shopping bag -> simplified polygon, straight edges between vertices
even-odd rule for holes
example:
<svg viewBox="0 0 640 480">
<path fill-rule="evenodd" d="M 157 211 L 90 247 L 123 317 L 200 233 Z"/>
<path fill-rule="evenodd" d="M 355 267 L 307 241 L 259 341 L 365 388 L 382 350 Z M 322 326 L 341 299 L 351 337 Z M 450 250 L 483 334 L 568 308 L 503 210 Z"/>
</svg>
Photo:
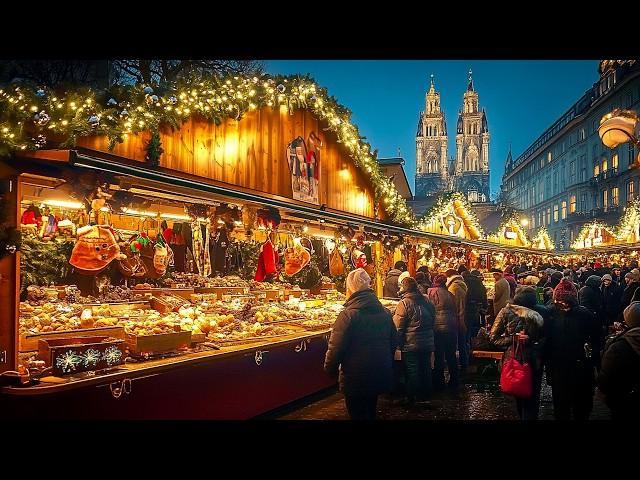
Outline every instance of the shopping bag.
<svg viewBox="0 0 640 480">
<path fill-rule="evenodd" d="M 532 378 L 531 365 L 525 362 L 522 352 L 522 341 L 516 341 L 516 334 L 514 334 L 513 347 L 513 356 L 504 362 L 501 373 L 500 380 L 500 387 L 502 392 L 507 395 L 511 395 L 518 398 L 525 399 L 530 398 L 533 392 L 533 383 Z M 520 359 L 518 359 L 519 355 L 520 352 Z"/>
</svg>

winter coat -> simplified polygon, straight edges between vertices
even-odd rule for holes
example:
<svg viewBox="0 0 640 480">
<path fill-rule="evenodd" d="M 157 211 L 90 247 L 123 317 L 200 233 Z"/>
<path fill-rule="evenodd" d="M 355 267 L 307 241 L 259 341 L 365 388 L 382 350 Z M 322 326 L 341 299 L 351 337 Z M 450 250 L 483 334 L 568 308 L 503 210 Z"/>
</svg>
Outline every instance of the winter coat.
<svg viewBox="0 0 640 480">
<path fill-rule="evenodd" d="M 602 322 L 602 304 L 601 293 L 599 289 L 599 282 L 594 282 L 592 277 L 591 281 L 587 280 L 586 284 L 578 292 L 578 303 L 582 306 L 586 308 L 591 312 Z"/>
<path fill-rule="evenodd" d="M 605 402 L 612 412 L 612 419 L 640 420 L 640 327 L 636 327 L 615 338 L 607 347 L 602 358 L 602 365 L 597 381 L 598 388 L 604 394 Z"/>
<path fill-rule="evenodd" d="M 465 323 L 467 328 L 474 329 L 479 328 L 480 318 L 480 311 L 486 311 L 488 307 L 487 293 L 486 288 L 482 282 L 481 279 L 472 275 L 462 275 L 467 286 L 467 292 L 465 310 Z"/>
<path fill-rule="evenodd" d="M 389 271 L 384 281 L 383 292 L 383 297 L 388 298 L 399 298 L 399 286 L 398 277 L 403 273 L 399 270 L 394 268 Z"/>
<path fill-rule="evenodd" d="M 447 287 L 449 291 L 455 297 L 456 310 L 458 321 L 458 331 L 466 331 L 465 315 L 465 311 L 467 291 L 467 286 L 461 275 L 454 275 L 447 280 Z"/>
<path fill-rule="evenodd" d="M 511 293 L 509 283 L 503 278 L 502 278 L 496 282 L 494 288 L 494 300 L 493 305 L 494 311 L 494 315 L 497 316 L 499 312 L 509 301 L 511 297 Z"/>
<path fill-rule="evenodd" d="M 514 333 L 523 332 L 529 336 L 526 344 L 534 344 L 542 337 L 544 321 L 542 316 L 534 310 L 523 306 L 508 303 L 498 314 L 491 328 L 489 339 L 494 346 L 504 349 L 508 348 L 512 343 Z"/>
<path fill-rule="evenodd" d="M 424 295 L 417 293 L 408 292 L 402 294 L 401 299 L 396 308 L 393 318 L 394 323 L 398 331 L 398 343 L 400 350 L 404 352 L 421 351 L 435 351 L 434 336 L 434 326 L 436 313 L 434 305 L 426 299 Z"/>
<path fill-rule="evenodd" d="M 595 384 L 593 367 L 599 364 L 599 354 L 601 346 L 601 332 L 599 320 L 588 310 L 581 306 L 575 306 L 567 312 L 560 310 L 555 304 L 550 308 L 552 319 L 544 324 L 545 350 L 545 360 L 548 383 L 554 384 L 557 382 L 579 384 L 581 388 L 593 390 Z M 591 357 L 587 356 L 585 344 L 589 344 L 591 348 Z"/>
<path fill-rule="evenodd" d="M 428 290 L 427 297 L 434 304 L 436 314 L 434 330 L 438 332 L 442 332 L 446 333 L 451 332 L 457 332 L 458 327 L 455 297 L 444 287 L 433 287 Z"/>
<path fill-rule="evenodd" d="M 640 287 L 640 282 L 631 282 L 624 290 L 620 301 L 619 320 L 617 321 L 624 322 L 623 313 L 624 309 L 630 304 L 635 293 L 637 288 Z"/>
<path fill-rule="evenodd" d="M 601 287 L 602 317 L 603 325 L 610 326 L 616 321 L 618 316 L 622 292 L 618 286 L 613 282 L 606 288 L 603 283 Z"/>
<path fill-rule="evenodd" d="M 508 283 L 510 288 L 510 298 L 511 298 L 515 295 L 515 291 L 517 288 L 517 282 L 514 276 L 509 274 L 504 274 L 503 277 Z"/>
<path fill-rule="evenodd" d="M 358 396 L 369 396 L 390 391 L 393 385 L 393 358 L 397 345 L 397 331 L 389 311 L 382 306 L 372 289 L 366 289 L 355 293 L 344 303 L 345 309 L 340 312 L 333 327 L 325 359 L 324 370 L 331 375 L 339 374 L 340 387 L 345 395 Z"/>
</svg>

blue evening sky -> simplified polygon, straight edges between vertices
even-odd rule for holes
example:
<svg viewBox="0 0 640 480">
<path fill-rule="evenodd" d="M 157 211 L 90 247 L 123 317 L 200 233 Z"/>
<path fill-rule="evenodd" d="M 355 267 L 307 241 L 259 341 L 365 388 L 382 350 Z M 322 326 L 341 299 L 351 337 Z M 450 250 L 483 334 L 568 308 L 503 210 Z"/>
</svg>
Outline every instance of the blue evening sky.
<svg viewBox="0 0 640 480">
<path fill-rule="evenodd" d="M 424 107 L 425 94 L 428 89 L 431 73 L 435 75 L 436 89 L 441 93 L 441 107 L 444 111 L 449 135 L 449 157 L 455 155 L 455 131 L 458 113 L 467 84 L 468 72 L 472 68 L 475 89 L 479 94 L 479 106 L 486 109 L 490 138 L 491 195 L 498 193 L 510 142 L 514 158 L 521 154 L 534 140 L 590 88 L 598 78 L 598 60 L 524 60 L 284 60 L 265 60 L 267 72 L 273 74 L 309 74 L 342 104 L 352 111 L 352 120 L 374 149 L 379 149 L 379 157 L 397 156 L 398 146 L 406 162 L 405 169 L 413 192 L 415 169 L 415 138 L 419 113 Z"/>
</svg>

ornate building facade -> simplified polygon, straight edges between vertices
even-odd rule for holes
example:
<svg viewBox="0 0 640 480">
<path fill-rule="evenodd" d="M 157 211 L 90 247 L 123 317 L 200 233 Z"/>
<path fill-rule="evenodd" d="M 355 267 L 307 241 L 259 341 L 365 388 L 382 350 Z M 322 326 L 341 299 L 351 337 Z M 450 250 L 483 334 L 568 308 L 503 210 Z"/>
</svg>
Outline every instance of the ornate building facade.
<svg viewBox="0 0 640 480">
<path fill-rule="evenodd" d="M 415 195 L 416 199 L 435 196 L 448 191 L 461 191 L 470 202 L 489 202 L 489 135 L 485 109 L 480 110 L 478 94 L 474 88 L 470 70 L 467 88 L 463 96 L 463 106 L 459 113 L 456 134 L 456 156 L 449 162 L 447 153 L 448 139 L 446 121 L 440 106 L 440 93 L 435 90 L 433 75 L 431 77 L 431 84 L 425 100 L 425 110 L 420 115 L 416 140 L 416 172 Z"/>
</svg>

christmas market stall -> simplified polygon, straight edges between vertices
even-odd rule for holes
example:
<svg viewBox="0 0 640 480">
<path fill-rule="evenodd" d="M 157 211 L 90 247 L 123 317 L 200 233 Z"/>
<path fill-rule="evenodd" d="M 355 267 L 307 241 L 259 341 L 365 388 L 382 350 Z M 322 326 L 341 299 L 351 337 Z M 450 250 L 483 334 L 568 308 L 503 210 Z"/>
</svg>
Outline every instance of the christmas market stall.
<svg viewBox="0 0 640 480">
<path fill-rule="evenodd" d="M 385 268 L 400 255 L 418 256 L 418 239 L 408 207 L 389 179 L 382 175 L 375 157 L 350 120 L 350 113 L 307 77 L 264 78 L 184 79 L 172 89 L 155 91 L 151 86 L 114 87 L 110 92 L 77 91 L 59 92 L 14 84 L 0 90 L 1 120 L 0 146 L 9 153 L 0 164 L 2 212 L 0 235 L 0 343 L 1 415 L 16 418 L 128 418 L 217 419 L 250 418 L 335 384 L 322 368 L 331 326 L 344 301 L 344 280 L 350 270 L 361 266 L 369 271 L 380 296 Z"/>
</svg>

